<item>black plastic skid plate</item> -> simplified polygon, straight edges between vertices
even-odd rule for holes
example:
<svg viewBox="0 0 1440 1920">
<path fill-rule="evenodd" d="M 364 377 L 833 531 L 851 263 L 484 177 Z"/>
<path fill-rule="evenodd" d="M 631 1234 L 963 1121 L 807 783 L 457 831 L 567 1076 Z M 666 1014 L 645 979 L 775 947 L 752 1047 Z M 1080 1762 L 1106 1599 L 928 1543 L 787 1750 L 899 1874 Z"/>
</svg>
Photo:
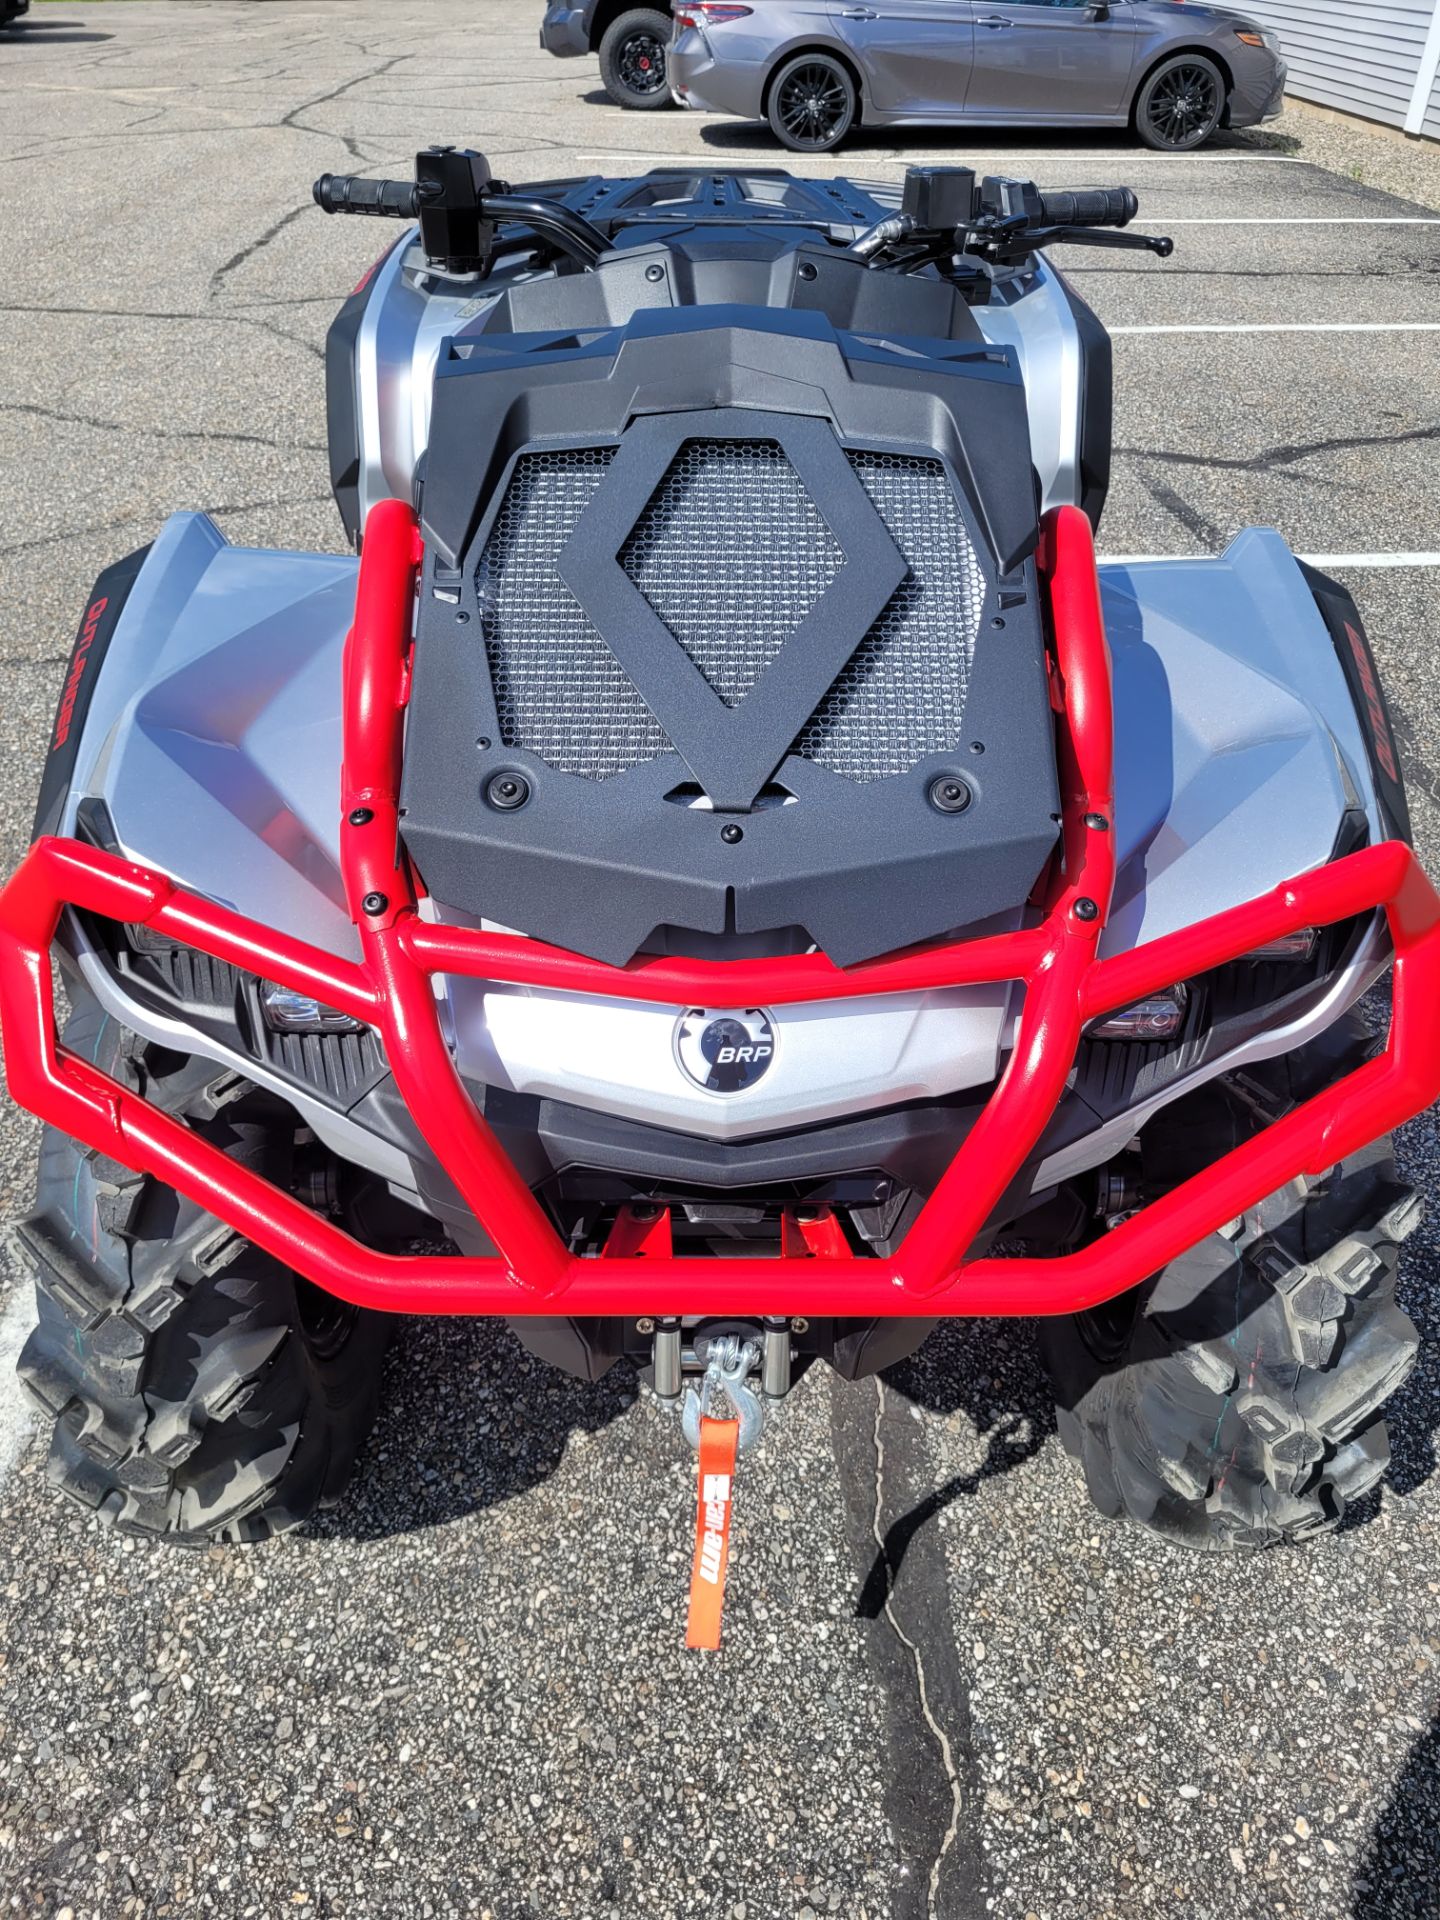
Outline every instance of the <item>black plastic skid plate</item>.
<svg viewBox="0 0 1440 1920">
<path fill-rule="evenodd" d="M 1023 385 L 1005 350 L 931 341 L 855 339 L 816 314 L 711 308 L 636 314 L 628 325 L 564 344 L 520 336 L 453 345 L 439 366 L 421 511 L 427 546 L 405 757 L 403 837 L 437 902 L 617 964 L 628 960 L 660 926 L 712 934 L 800 927 L 841 965 L 1020 909 L 1056 839 L 1054 746 L 1032 551 L 1036 525 Z M 845 556 L 835 594 L 817 607 L 810 647 L 787 640 L 759 685 L 733 710 L 715 697 L 614 559 L 684 439 L 763 435 L 781 444 Z M 600 782 L 563 772 L 503 740 L 483 642 L 475 567 L 520 454 L 584 446 L 621 448 L 556 566 L 679 749 Z M 965 706 L 965 742 L 887 779 L 858 784 L 787 750 L 904 573 L 903 559 L 839 448 L 940 457 L 988 580 Z M 485 804 L 485 786 L 499 768 L 520 772 L 531 789 L 525 806 L 506 812 Z M 937 812 L 926 797 L 937 776 L 961 774 L 974 797 L 963 813 Z M 728 814 L 666 800 L 691 775 Z M 796 803 L 741 812 L 772 775 Z"/>
</svg>

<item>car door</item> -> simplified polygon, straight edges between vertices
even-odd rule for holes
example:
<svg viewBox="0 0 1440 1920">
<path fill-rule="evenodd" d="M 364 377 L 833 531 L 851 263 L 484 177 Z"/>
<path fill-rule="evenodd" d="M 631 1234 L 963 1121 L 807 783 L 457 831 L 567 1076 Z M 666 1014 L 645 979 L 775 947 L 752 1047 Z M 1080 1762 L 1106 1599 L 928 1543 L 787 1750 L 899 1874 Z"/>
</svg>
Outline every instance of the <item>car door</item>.
<svg viewBox="0 0 1440 1920">
<path fill-rule="evenodd" d="M 976 0 L 974 58 L 965 115 L 970 118 L 1025 119 L 1118 117 L 1125 108 L 1136 43 L 1134 12 L 1127 0 L 1115 0 L 1106 8 L 1081 0 Z"/>
<path fill-rule="evenodd" d="M 867 103 L 881 112 L 922 114 L 928 118 L 960 117 L 970 76 L 974 37 L 972 0 L 853 0 L 830 7 L 831 28 L 850 51 L 861 71 Z"/>
</svg>

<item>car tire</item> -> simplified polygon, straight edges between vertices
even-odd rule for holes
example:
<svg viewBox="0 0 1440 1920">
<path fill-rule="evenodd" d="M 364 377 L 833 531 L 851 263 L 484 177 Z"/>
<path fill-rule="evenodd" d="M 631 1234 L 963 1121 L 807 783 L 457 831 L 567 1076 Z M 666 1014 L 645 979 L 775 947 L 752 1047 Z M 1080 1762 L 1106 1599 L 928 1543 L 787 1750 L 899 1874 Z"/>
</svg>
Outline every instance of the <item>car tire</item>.
<svg viewBox="0 0 1440 1920">
<path fill-rule="evenodd" d="M 1126 1518 L 1172 1542 L 1208 1551 L 1264 1548 L 1332 1530 L 1385 1473 L 1391 1453 L 1381 1408 L 1407 1376 L 1418 1354 L 1419 1336 L 1395 1298 L 1399 1247 L 1420 1222 L 1421 1206 L 1413 1190 L 1398 1179 L 1389 1140 L 1380 1140 L 1315 1179 L 1297 1180 L 1171 1263 L 1140 1288 L 1098 1309 L 1040 1322 L 1040 1345 L 1055 1388 L 1060 1439 L 1081 1466 L 1093 1505 L 1109 1518 Z M 1289 1080 L 1284 1060 L 1257 1071 L 1278 1103 L 1315 1089 Z M 1368 1049 L 1353 1028 L 1347 1068 L 1360 1064 Z M 1254 1132 L 1254 1116 L 1236 1132 Z"/>
<path fill-rule="evenodd" d="M 16 1247 L 35 1273 L 38 1322 L 19 1359 L 20 1379 L 52 1423 L 48 1478 L 57 1489 L 120 1531 L 186 1545 L 260 1540 L 292 1527 L 339 1499 L 373 1420 L 390 1315 L 343 1306 L 173 1190 L 48 1129 L 42 1138 L 36 1207 L 16 1228 Z M 65 1030 L 65 1046 L 190 1124 L 197 1133 L 255 1171 L 279 1175 L 290 1141 L 273 1101 L 216 1064 L 170 1053 L 121 1030 L 87 995 L 71 989 L 78 1004 Z"/>
<path fill-rule="evenodd" d="M 1168 152 L 1192 152 L 1205 144 L 1219 127 L 1227 102 L 1226 80 L 1217 65 L 1202 54 L 1182 53 L 1161 62 L 1145 79 L 1137 96 L 1134 111 L 1134 127 L 1141 141 L 1154 150 Z"/>
<path fill-rule="evenodd" d="M 800 54 L 780 67 L 772 80 L 767 97 L 767 120 L 774 135 L 787 149 L 797 152 L 828 152 L 839 146 L 859 122 L 859 94 L 850 72 L 835 58 L 824 53 Z"/>
<path fill-rule="evenodd" d="M 616 103 L 629 110 L 648 111 L 671 107 L 673 100 L 667 76 L 669 42 L 673 25 L 670 14 L 642 7 L 620 15 L 605 31 L 599 46 L 600 71 L 605 90 Z"/>
</svg>

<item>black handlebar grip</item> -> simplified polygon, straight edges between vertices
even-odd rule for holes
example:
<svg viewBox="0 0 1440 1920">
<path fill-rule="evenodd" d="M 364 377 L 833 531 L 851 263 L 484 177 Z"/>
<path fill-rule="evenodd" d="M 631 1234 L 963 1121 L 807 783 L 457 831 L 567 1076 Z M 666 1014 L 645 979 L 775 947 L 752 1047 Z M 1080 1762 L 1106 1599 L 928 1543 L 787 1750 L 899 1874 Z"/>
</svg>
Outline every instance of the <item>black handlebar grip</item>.
<svg viewBox="0 0 1440 1920">
<path fill-rule="evenodd" d="M 316 203 L 324 212 L 404 219 L 414 218 L 418 210 L 418 189 L 413 181 L 373 179 L 364 177 L 324 174 L 314 183 L 313 194 Z"/>
<path fill-rule="evenodd" d="M 1044 225 L 1124 228 L 1135 218 L 1139 210 L 1138 198 L 1132 189 L 1121 188 L 1069 192 L 1048 192 L 1040 195 Z"/>
</svg>

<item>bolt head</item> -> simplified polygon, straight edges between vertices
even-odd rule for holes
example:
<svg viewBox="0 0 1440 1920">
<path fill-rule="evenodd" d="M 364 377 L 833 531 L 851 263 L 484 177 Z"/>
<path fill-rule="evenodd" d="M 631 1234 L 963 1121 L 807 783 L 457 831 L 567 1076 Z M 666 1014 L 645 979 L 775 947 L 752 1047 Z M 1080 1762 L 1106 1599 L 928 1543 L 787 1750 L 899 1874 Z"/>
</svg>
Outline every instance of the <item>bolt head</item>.
<svg viewBox="0 0 1440 1920">
<path fill-rule="evenodd" d="M 818 269 L 813 262 L 806 261 L 801 263 L 798 269 L 798 277 L 805 282 L 813 281 L 817 278 Z"/>
<path fill-rule="evenodd" d="M 373 810 L 367 807 L 357 807 L 351 811 L 348 817 L 349 823 L 353 826 L 362 826 L 370 823 L 374 819 Z"/>
<path fill-rule="evenodd" d="M 721 839 L 727 844 L 736 844 L 743 840 L 743 830 L 738 824 L 730 823 L 721 828 Z"/>
<path fill-rule="evenodd" d="M 1079 897 L 1074 904 L 1073 911 L 1076 917 L 1085 922 L 1093 922 L 1099 917 L 1099 907 L 1093 899 L 1086 897 Z"/>
<path fill-rule="evenodd" d="M 931 781 L 927 791 L 928 803 L 937 811 L 943 814 L 960 814 L 968 808 L 973 798 L 972 790 L 962 778 L 953 774 L 941 774 Z"/>
<path fill-rule="evenodd" d="M 377 916 L 385 912 L 388 905 L 387 897 L 382 893 L 375 890 L 363 896 L 362 906 L 365 913 L 370 916 Z"/>
<path fill-rule="evenodd" d="M 1084 816 L 1084 825 L 1093 831 L 1104 832 L 1109 831 L 1110 821 L 1104 814 L 1093 812 Z"/>
<path fill-rule="evenodd" d="M 658 263 L 652 263 L 645 269 L 645 277 L 647 281 L 654 283 L 664 279 L 664 268 Z"/>
<path fill-rule="evenodd" d="M 636 1331 L 643 1335 L 652 1335 L 655 1330 L 655 1323 L 653 1317 L 646 1316 L 636 1319 Z"/>
<path fill-rule="evenodd" d="M 501 811 L 513 811 L 522 808 L 528 801 L 531 795 L 530 781 L 518 771 L 509 770 L 496 773 L 487 781 L 484 791 L 485 799 L 491 807 Z"/>
<path fill-rule="evenodd" d="M 809 1321 L 807 1317 L 792 1317 L 790 1324 L 792 1333 L 796 1335 L 802 1335 L 809 1331 Z"/>
</svg>

